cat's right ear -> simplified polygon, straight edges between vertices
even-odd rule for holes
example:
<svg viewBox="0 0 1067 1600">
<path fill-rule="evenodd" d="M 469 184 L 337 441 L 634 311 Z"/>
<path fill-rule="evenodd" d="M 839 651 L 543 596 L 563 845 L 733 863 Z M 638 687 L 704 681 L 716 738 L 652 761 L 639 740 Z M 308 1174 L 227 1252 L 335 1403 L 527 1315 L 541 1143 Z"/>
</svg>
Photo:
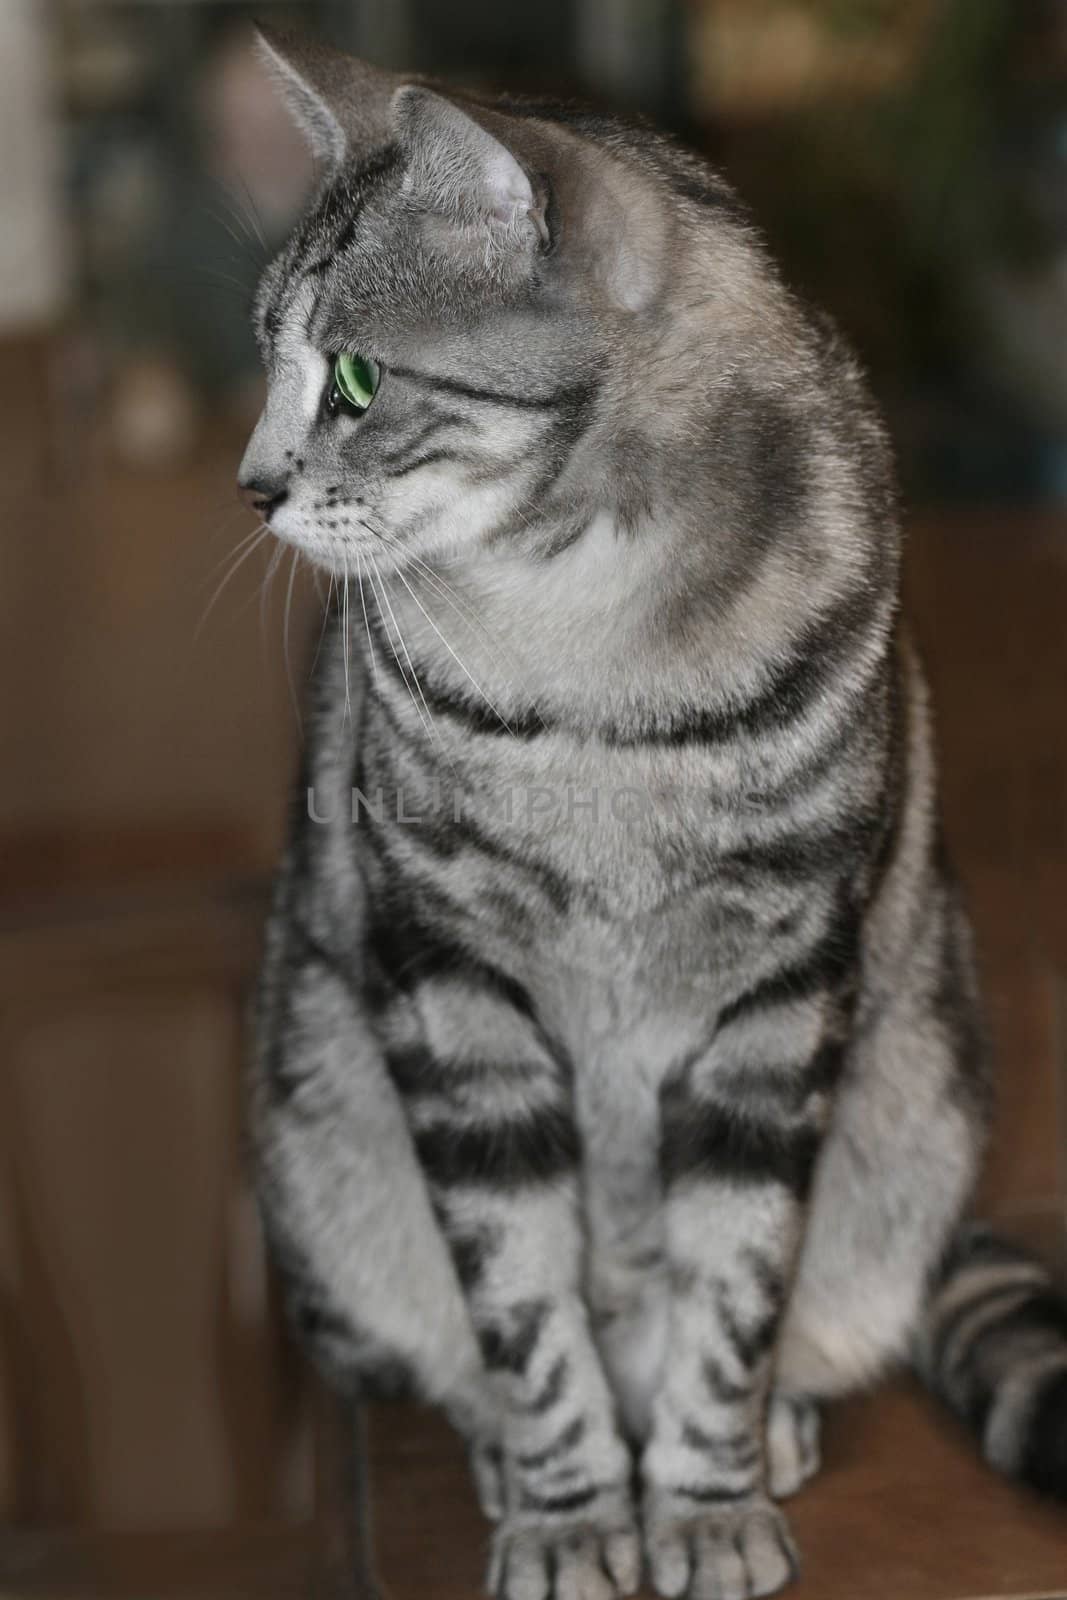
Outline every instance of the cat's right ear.
<svg viewBox="0 0 1067 1600">
<path fill-rule="evenodd" d="M 294 119 L 305 135 L 313 153 L 329 173 L 336 172 L 351 151 L 372 148 L 388 141 L 391 133 L 390 100 L 401 79 L 389 73 L 311 39 L 257 23 L 257 45 L 261 58 L 280 87 Z"/>
</svg>

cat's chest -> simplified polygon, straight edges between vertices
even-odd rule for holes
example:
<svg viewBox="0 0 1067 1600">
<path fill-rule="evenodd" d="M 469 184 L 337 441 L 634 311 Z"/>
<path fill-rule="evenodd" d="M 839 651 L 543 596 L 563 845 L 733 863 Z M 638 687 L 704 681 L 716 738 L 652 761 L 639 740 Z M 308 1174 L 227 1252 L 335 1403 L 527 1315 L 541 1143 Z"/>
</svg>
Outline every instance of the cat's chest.
<svg viewBox="0 0 1067 1600">
<path fill-rule="evenodd" d="M 538 1013 L 575 1061 L 599 1063 L 589 1084 L 588 1139 L 621 1146 L 620 1129 L 612 1132 L 610 1096 L 633 1071 L 661 1075 L 677 1062 L 681 1046 L 675 1037 L 703 1033 L 784 925 L 803 914 L 803 883 L 770 880 L 755 847 L 775 820 L 750 785 L 751 774 L 727 750 L 625 750 L 543 734 L 523 740 L 491 735 L 457 737 L 431 760 L 417 744 L 399 738 L 392 720 L 372 718 L 362 755 L 362 782 L 384 812 L 377 839 L 402 892 L 418 899 L 432 891 L 437 916 L 452 915 L 465 943 L 474 945 L 525 987 Z M 597 1099 L 602 1076 L 608 1103 L 601 1115 Z M 634 1045 L 624 1061 L 620 1042 Z"/>
<path fill-rule="evenodd" d="M 495 864 L 498 881 L 551 878 L 561 892 L 551 897 L 556 911 L 564 898 L 575 912 L 617 921 L 639 918 L 696 893 L 703 900 L 698 915 L 706 915 L 714 898 L 728 917 L 731 885 L 716 875 L 716 861 L 744 847 L 763 824 L 763 813 L 746 788 L 746 775 L 722 753 L 615 750 L 554 735 L 522 741 L 482 736 L 426 753 L 395 739 L 385 727 L 364 753 L 363 774 L 369 792 L 384 796 L 392 825 L 414 841 L 416 828 L 437 837 L 454 858 L 462 852 L 472 866 Z"/>
</svg>

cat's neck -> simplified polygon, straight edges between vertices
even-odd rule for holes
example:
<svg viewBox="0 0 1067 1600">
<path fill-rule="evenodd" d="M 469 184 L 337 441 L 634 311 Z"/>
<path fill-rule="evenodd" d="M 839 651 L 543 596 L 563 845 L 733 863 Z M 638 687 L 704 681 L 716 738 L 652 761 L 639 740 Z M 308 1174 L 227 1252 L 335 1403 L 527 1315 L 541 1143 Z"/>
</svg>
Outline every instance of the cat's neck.
<svg viewBox="0 0 1067 1600">
<path fill-rule="evenodd" d="M 736 676 L 757 668 L 742 645 L 746 637 L 774 648 L 779 613 L 784 628 L 796 609 L 795 584 L 768 564 L 758 585 L 737 605 L 717 593 L 710 550 L 703 563 L 690 529 L 650 521 L 627 532 L 604 510 L 592 513 L 580 536 L 552 554 L 494 549 L 461 562 L 395 573 L 366 596 L 372 610 L 374 649 L 394 652 L 408 677 L 431 689 L 493 706 L 509 723 L 539 712 L 554 722 L 586 729 L 648 715 L 669 717 L 675 704 L 710 701 L 719 690 L 729 695 Z M 362 631 L 362 618 L 351 612 L 354 630 Z M 758 628 L 749 612 L 754 604 L 760 611 Z"/>
<path fill-rule="evenodd" d="M 594 515 L 580 537 L 555 554 L 546 557 L 499 549 L 479 552 L 479 558 L 412 567 L 386 577 L 365 594 L 371 606 L 373 642 L 378 651 L 396 649 L 402 663 L 429 685 L 469 698 L 481 694 L 506 715 L 516 716 L 545 701 L 558 714 L 566 708 L 581 716 L 584 703 L 602 705 L 629 660 L 631 672 L 655 583 L 656 553 L 647 545 L 619 532 L 607 512 Z M 356 616 L 352 627 L 362 628 L 362 617 Z"/>
</svg>

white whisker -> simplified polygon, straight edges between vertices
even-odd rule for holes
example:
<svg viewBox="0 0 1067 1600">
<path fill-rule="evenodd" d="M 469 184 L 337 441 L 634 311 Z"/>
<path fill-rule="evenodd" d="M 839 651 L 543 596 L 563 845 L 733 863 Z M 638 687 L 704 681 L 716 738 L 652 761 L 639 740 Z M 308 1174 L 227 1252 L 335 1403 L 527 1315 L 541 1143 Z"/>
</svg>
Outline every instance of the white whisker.
<svg viewBox="0 0 1067 1600">
<path fill-rule="evenodd" d="M 242 536 L 229 552 L 223 556 L 214 564 L 204 580 L 205 585 L 242 549 L 267 531 L 265 523 L 260 522 L 257 526 Z M 218 531 L 219 536 L 225 529 L 226 525 L 234 519 L 232 515 Z"/>
<path fill-rule="evenodd" d="M 335 576 L 331 570 L 327 592 L 324 605 L 322 621 L 310 672 L 314 673 L 317 666 L 330 614 L 331 605 L 335 588 Z M 321 588 L 316 580 L 316 588 L 320 601 L 322 600 Z"/>
<path fill-rule="evenodd" d="M 399 541 L 378 531 L 378 535 L 386 545 L 396 549 L 404 558 L 450 607 L 461 621 L 478 630 L 493 656 L 496 665 L 513 681 L 514 656 L 510 661 L 506 658 L 511 655 L 477 614 L 471 605 L 420 557 L 404 550 Z M 542 726 L 546 726 L 533 698 L 520 683 L 527 704 Z"/>
<path fill-rule="evenodd" d="M 294 582 L 300 559 L 300 551 L 293 546 L 285 602 L 283 624 L 283 650 L 287 683 L 297 722 L 298 730 L 302 730 L 302 718 L 300 700 L 295 687 L 292 668 L 290 645 L 290 621 Z"/>
<path fill-rule="evenodd" d="M 242 256 L 247 256 L 249 249 L 249 245 L 253 242 L 247 230 L 238 231 L 234 223 L 240 223 L 241 219 L 235 215 L 232 222 L 221 211 L 209 205 L 206 209 L 206 214 L 223 228 Z"/>
<path fill-rule="evenodd" d="M 194 631 L 194 640 L 199 638 L 219 598 L 237 572 L 254 552 L 270 534 L 270 528 L 265 524 L 256 531 L 256 535 L 243 551 L 233 563 L 218 585 Z"/>
<path fill-rule="evenodd" d="M 436 736 L 425 700 L 387 592 L 384 580 L 372 557 L 368 556 L 368 562 L 373 571 L 372 588 L 379 605 L 379 609 L 393 656 L 415 708 L 428 734 L 432 737 Z M 383 599 L 405 657 L 423 706 L 420 705 L 396 649 L 390 629 L 382 610 Z M 381 593 L 374 586 L 376 579 Z"/>
<path fill-rule="evenodd" d="M 440 630 L 421 602 L 402 570 L 398 568 L 396 574 L 402 581 L 417 606 L 439 639 L 483 700 L 507 731 L 512 732 L 511 726 L 487 693 L 482 688 Z"/>
<path fill-rule="evenodd" d="M 270 248 L 256 207 L 250 190 L 246 181 L 239 176 L 238 180 L 243 191 L 243 201 L 241 207 L 246 222 L 250 224 L 255 240 L 261 248 L 265 256 L 270 254 Z M 233 195 L 235 201 L 241 198 Z"/>
<path fill-rule="evenodd" d="M 217 524 L 208 535 L 209 541 L 214 542 L 223 536 L 231 527 L 235 519 L 240 515 L 246 514 L 247 508 L 241 503 L 233 504 L 231 497 L 211 509 L 221 518 Z M 240 541 L 241 544 L 258 530 L 254 529 Z M 228 557 L 222 557 L 223 562 Z"/>
<path fill-rule="evenodd" d="M 378 671 L 376 653 L 368 617 L 364 584 L 364 578 L 362 558 L 357 551 L 357 579 L 359 586 L 362 609 L 373 677 L 376 688 L 378 684 Z"/>
<path fill-rule="evenodd" d="M 342 642 L 345 685 L 344 722 L 350 721 L 351 711 L 349 657 L 349 576 L 347 552 L 343 552 L 344 568 L 344 585 L 342 611 Z"/>
<path fill-rule="evenodd" d="M 285 554 L 285 546 L 279 541 L 272 554 L 261 583 L 259 613 L 259 620 L 261 643 L 265 650 L 266 630 L 266 616 L 269 593 L 275 576 Z"/>
</svg>

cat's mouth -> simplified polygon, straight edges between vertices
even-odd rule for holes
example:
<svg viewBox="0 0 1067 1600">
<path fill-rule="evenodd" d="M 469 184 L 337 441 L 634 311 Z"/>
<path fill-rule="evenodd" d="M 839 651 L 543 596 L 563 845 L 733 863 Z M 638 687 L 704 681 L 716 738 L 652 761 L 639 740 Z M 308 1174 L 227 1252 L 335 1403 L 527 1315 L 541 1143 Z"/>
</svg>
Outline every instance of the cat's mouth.
<svg viewBox="0 0 1067 1600">
<path fill-rule="evenodd" d="M 263 519 L 272 534 L 282 543 L 295 549 L 311 563 L 338 579 L 363 569 L 391 573 L 410 564 L 412 557 L 395 538 L 376 525 L 371 514 L 362 508 L 318 510 L 307 510 L 287 497 L 271 509 Z"/>
</svg>

